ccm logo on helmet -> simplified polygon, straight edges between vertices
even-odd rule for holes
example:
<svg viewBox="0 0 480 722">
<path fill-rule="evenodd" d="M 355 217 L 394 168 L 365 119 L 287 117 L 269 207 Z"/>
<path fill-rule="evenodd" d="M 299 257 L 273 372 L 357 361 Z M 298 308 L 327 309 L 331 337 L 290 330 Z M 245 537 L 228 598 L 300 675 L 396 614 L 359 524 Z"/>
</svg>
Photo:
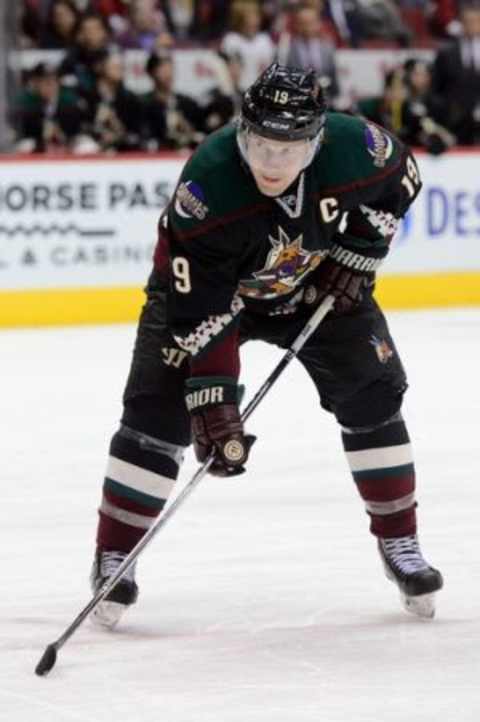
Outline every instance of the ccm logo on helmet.
<svg viewBox="0 0 480 722">
<path fill-rule="evenodd" d="M 319 203 L 319 207 L 322 218 L 326 223 L 329 223 L 336 219 L 340 213 L 337 199 L 330 197 L 321 199 Z"/>
</svg>

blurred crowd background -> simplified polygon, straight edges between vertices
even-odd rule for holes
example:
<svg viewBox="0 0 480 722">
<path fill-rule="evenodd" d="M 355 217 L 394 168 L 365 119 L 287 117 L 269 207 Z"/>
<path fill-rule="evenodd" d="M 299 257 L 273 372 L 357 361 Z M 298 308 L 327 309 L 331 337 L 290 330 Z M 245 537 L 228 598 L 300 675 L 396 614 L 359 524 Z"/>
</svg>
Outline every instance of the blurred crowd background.
<svg viewBox="0 0 480 722">
<path fill-rule="evenodd" d="M 2 150 L 19 153 L 105 153 L 193 149 L 205 136 L 233 118 L 239 110 L 242 92 L 273 59 L 299 68 L 314 68 L 332 109 L 362 115 L 392 130 L 409 144 L 426 148 L 431 154 L 439 154 L 455 146 L 473 146 L 480 143 L 480 1 L 460 3 L 455 0 L 312 0 L 306 3 L 283 0 L 251 1 L 197 0 L 21 0 L 4 14 L 3 25 L 10 39 L 4 94 L 8 98 Z M 382 91 L 369 96 L 347 97 L 341 92 L 337 58 L 341 49 L 356 51 L 389 48 L 395 61 L 385 68 Z M 179 92 L 177 78 L 178 56 L 192 48 L 215 55 L 215 76 L 204 94 Z M 134 51 L 138 78 L 126 82 L 125 58 Z"/>
</svg>

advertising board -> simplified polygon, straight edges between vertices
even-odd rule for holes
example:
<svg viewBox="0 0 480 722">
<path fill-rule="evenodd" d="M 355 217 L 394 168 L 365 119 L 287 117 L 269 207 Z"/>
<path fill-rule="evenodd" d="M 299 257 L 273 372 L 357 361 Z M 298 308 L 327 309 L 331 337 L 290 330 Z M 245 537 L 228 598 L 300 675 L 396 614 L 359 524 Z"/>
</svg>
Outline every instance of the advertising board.
<svg viewBox="0 0 480 722">
<path fill-rule="evenodd" d="M 141 155 L 123 157 L 30 159 L 9 157 L 0 163 L 0 325 L 130 320 L 137 315 L 142 299 L 141 289 L 149 274 L 158 218 L 174 189 L 186 157 L 173 154 Z M 478 154 L 458 151 L 438 159 L 419 153 L 418 158 L 424 185 L 421 195 L 403 222 L 381 273 L 379 296 L 387 307 L 405 307 L 480 303 L 480 191 L 477 168 L 479 161 Z"/>
</svg>

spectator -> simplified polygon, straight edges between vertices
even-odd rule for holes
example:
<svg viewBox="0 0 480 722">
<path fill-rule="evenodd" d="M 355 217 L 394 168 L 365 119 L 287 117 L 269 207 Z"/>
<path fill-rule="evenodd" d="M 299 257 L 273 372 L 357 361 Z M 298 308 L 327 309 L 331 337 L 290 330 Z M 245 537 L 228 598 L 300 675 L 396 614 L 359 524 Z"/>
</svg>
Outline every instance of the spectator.
<svg viewBox="0 0 480 722">
<path fill-rule="evenodd" d="M 291 3 L 283 0 L 262 0 L 261 6 L 262 10 L 262 17 L 261 30 L 269 34 L 275 42 L 278 38 L 281 32 L 285 31 L 288 23 L 288 19 L 290 15 Z"/>
<path fill-rule="evenodd" d="M 229 0 L 193 0 L 193 16 L 190 28 L 190 35 L 195 41 L 206 42 L 210 42 L 217 41 L 225 31 L 230 4 Z"/>
<path fill-rule="evenodd" d="M 57 71 L 43 63 L 39 63 L 30 73 L 27 85 L 18 98 L 14 112 L 14 124 L 18 131 L 18 138 L 16 150 L 20 152 L 41 152 L 64 149 L 72 144 L 75 138 L 81 131 L 87 115 L 85 102 L 70 89 L 62 87 L 58 79 Z"/>
<path fill-rule="evenodd" d="M 429 65 L 420 59 L 411 58 L 403 65 L 389 72 L 386 77 L 384 92 L 382 96 L 368 98 L 358 102 L 358 111 L 370 120 L 386 128 L 398 136 L 408 145 L 424 147 L 430 154 L 437 155 L 442 153 L 454 144 L 455 139 L 441 124 L 442 104 L 433 94 L 431 88 L 431 75 Z"/>
<path fill-rule="evenodd" d="M 95 83 L 95 75 L 94 66 L 98 60 L 102 58 L 110 46 L 110 35 L 108 27 L 101 15 L 90 13 L 80 17 L 74 34 L 75 43 L 62 62 L 59 71 L 64 80 L 64 83 L 77 88 L 79 93 L 87 93 L 92 90 Z"/>
<path fill-rule="evenodd" d="M 130 3 L 130 0 L 94 0 L 93 5 L 95 11 L 107 18 L 113 15 L 116 15 L 123 18 L 127 16 Z"/>
<path fill-rule="evenodd" d="M 89 107 L 89 132 L 101 151 L 127 151 L 139 149 L 142 124 L 142 110 L 141 101 L 138 96 L 126 89 L 123 83 L 123 64 L 121 56 L 114 52 L 106 52 L 95 64 L 96 77 L 93 89 L 88 95 Z"/>
<path fill-rule="evenodd" d="M 147 72 L 153 80 L 154 88 L 152 92 L 145 97 L 145 108 L 144 115 L 145 119 L 144 132 L 148 150 L 194 148 L 203 138 L 204 112 L 194 100 L 186 96 L 174 92 L 174 65 L 171 57 L 166 51 L 161 53 L 154 53 L 149 57 L 146 67 Z"/>
<path fill-rule="evenodd" d="M 358 101 L 356 108 L 358 112 L 369 120 L 379 125 L 396 134 L 400 134 L 402 127 L 402 107 L 406 100 L 407 96 L 407 89 L 404 80 L 404 72 L 403 68 L 399 67 L 388 72 L 385 77 L 383 92 L 379 95 L 364 98 Z"/>
<path fill-rule="evenodd" d="M 19 32 L 19 36 L 18 40 L 21 49 L 28 49 L 38 47 L 41 24 L 41 19 L 39 11 L 34 0 L 23 0 L 23 2 L 16 4 L 15 10 L 17 14 L 17 21 Z"/>
<path fill-rule="evenodd" d="M 382 45 L 393 43 L 398 46 L 407 47 L 411 44 L 412 34 L 403 20 L 398 3 L 394 0 L 328 0 L 328 10 L 337 31 L 343 43 L 349 44 L 353 47 L 378 43 Z"/>
<path fill-rule="evenodd" d="M 51 49 L 70 48 L 74 43 L 75 32 L 79 19 L 79 13 L 74 3 L 70 0 L 54 0 L 51 4 L 43 32 L 41 34 L 41 47 Z"/>
<path fill-rule="evenodd" d="M 457 137 L 457 142 L 462 145 L 472 145 L 480 143 L 480 4 L 472 3 L 462 7 L 460 14 L 463 30 L 462 34 L 439 50 L 434 61 L 433 76 L 433 89 L 443 100 L 444 106 L 445 123 L 450 131 Z"/>
<path fill-rule="evenodd" d="M 251 85 L 261 72 L 269 66 L 274 57 L 275 47 L 269 35 L 260 31 L 261 17 L 258 6 L 253 3 L 234 3 L 231 12 L 231 30 L 224 35 L 221 44 L 221 50 L 229 56 L 235 55 L 239 57 L 242 65 L 242 73 L 240 83 L 240 87 L 242 91 Z"/>
<path fill-rule="evenodd" d="M 182 4 L 176 0 L 158 0 L 159 9 L 163 15 L 166 29 L 171 36 L 175 38 L 177 34 L 176 19 L 178 15 L 182 16 L 182 12 L 178 6 Z M 191 17 L 191 9 L 184 8 L 188 15 L 186 25 L 188 22 L 188 18 Z M 184 0 L 183 4 L 190 6 L 192 0 Z"/>
<path fill-rule="evenodd" d="M 228 55 L 220 51 L 219 56 L 223 62 L 223 66 L 224 71 L 219 79 L 219 84 L 209 94 L 204 109 L 204 129 L 207 134 L 216 130 L 230 121 L 236 115 L 240 112 L 243 94 L 240 90 L 239 85 L 243 69 L 241 58 L 237 55 Z"/>
<path fill-rule="evenodd" d="M 128 29 L 123 33 L 117 36 L 116 40 L 119 46 L 125 49 L 143 49 L 151 53 L 159 45 L 166 47 L 173 45 L 173 39 L 166 29 L 166 23 L 164 15 L 158 9 L 155 0 L 132 0 L 129 16 L 130 23 Z"/>
<path fill-rule="evenodd" d="M 281 64 L 294 68 L 309 69 L 314 69 L 317 74 L 322 89 L 328 100 L 333 101 L 339 92 L 335 59 L 335 48 L 331 40 L 322 33 L 318 10 L 309 3 L 301 3 L 295 10 L 293 22 L 293 30 L 291 34 L 283 34 L 280 39 L 278 50 L 278 59 Z"/>
<path fill-rule="evenodd" d="M 94 9 L 94 2 L 91 1 L 93 0 L 73 0 L 73 1 L 76 6 L 79 13 L 83 13 L 87 12 L 95 10 Z"/>
<path fill-rule="evenodd" d="M 116 35 L 126 31 L 128 27 L 128 18 L 130 7 L 130 0 L 94 0 L 92 6 L 93 10 L 103 16 L 108 24 L 113 34 Z"/>
<path fill-rule="evenodd" d="M 404 80 L 407 91 L 407 97 L 403 111 L 401 137 L 407 144 L 424 147 L 428 152 L 434 155 L 439 155 L 455 144 L 455 137 L 442 125 L 443 117 L 443 102 L 433 93 L 431 68 L 427 62 L 414 58 L 410 58 L 404 64 Z"/>
<path fill-rule="evenodd" d="M 455 35 L 457 30 L 460 30 L 460 23 L 458 19 L 458 5 L 457 0 L 436 0 L 428 9 L 428 13 L 427 20 L 432 33 L 436 36 L 444 37 Z"/>
<path fill-rule="evenodd" d="M 356 0 L 327 0 L 327 14 L 330 17 L 337 35 L 337 45 L 357 48 L 360 44 L 363 38 L 363 23 L 360 17 L 359 9 Z"/>
</svg>

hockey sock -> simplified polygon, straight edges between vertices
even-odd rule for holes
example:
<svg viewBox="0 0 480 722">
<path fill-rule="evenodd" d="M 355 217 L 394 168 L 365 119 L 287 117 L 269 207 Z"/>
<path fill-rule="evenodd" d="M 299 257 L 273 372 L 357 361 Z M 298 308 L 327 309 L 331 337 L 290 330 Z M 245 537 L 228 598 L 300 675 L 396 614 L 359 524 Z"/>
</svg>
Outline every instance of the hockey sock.
<svg viewBox="0 0 480 722">
<path fill-rule="evenodd" d="M 383 424 L 368 428 L 342 429 L 342 440 L 353 477 L 371 520 L 370 531 L 376 536 L 384 538 L 406 536 L 416 533 L 415 472 L 411 447 L 407 429 L 400 412 Z"/>
<path fill-rule="evenodd" d="M 183 457 L 183 447 L 158 440 L 123 426 L 112 437 L 99 515 L 97 534 L 97 544 L 99 548 L 130 552 L 153 523 L 163 508 L 174 485 Z"/>
</svg>

